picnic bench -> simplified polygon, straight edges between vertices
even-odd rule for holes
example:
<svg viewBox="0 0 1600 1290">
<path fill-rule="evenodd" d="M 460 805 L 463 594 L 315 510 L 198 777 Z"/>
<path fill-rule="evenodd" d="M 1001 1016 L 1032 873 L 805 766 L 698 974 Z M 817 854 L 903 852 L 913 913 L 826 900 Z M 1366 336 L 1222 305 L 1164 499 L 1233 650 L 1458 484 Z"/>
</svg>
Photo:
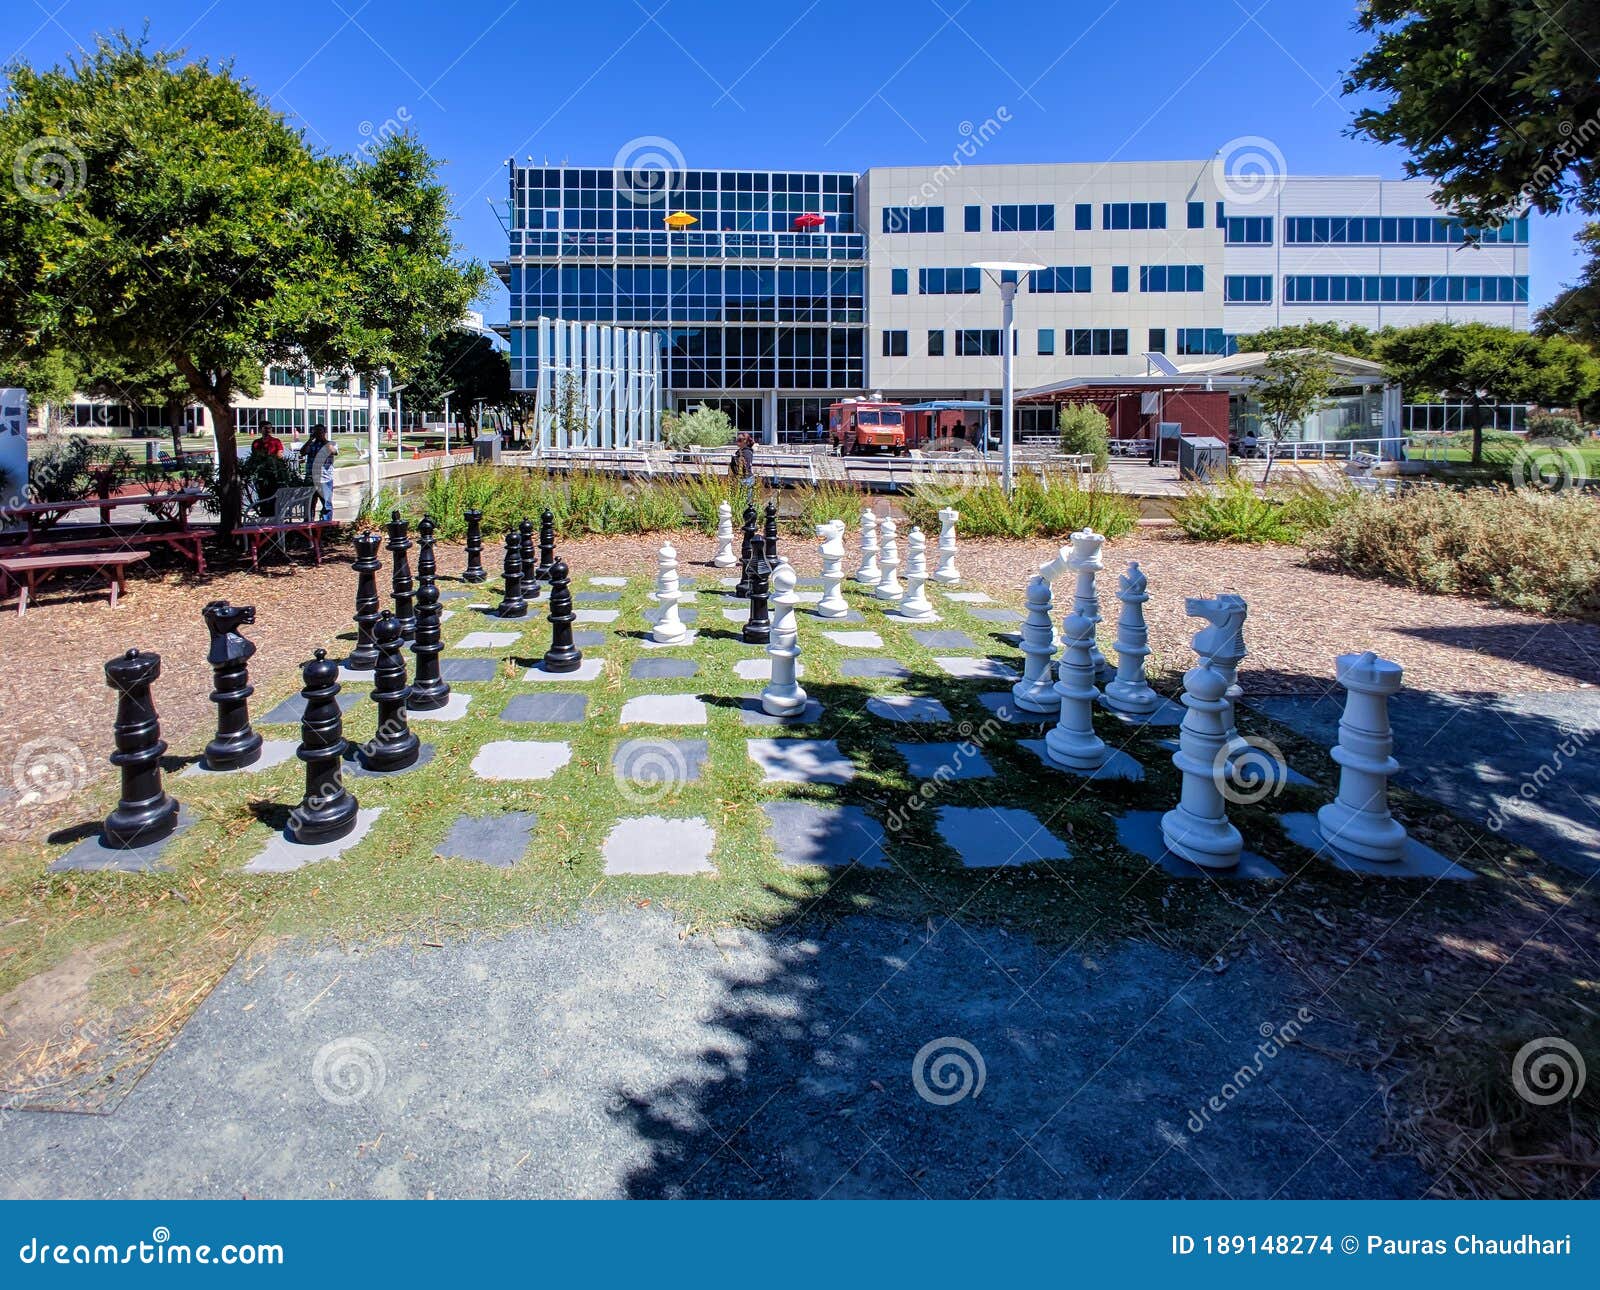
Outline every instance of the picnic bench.
<svg viewBox="0 0 1600 1290">
<path fill-rule="evenodd" d="M 126 572 L 128 567 L 149 559 L 149 551 L 85 551 L 71 553 L 0 557 L 0 584 L 18 584 L 18 617 L 25 615 L 28 603 L 36 591 L 38 582 L 57 573 L 72 571 L 88 571 L 92 576 L 104 571 L 110 572 L 110 603 L 114 609 L 120 594 L 126 593 Z M 0 595 L 4 590 L 4 585 L 0 585 Z"/>
</svg>

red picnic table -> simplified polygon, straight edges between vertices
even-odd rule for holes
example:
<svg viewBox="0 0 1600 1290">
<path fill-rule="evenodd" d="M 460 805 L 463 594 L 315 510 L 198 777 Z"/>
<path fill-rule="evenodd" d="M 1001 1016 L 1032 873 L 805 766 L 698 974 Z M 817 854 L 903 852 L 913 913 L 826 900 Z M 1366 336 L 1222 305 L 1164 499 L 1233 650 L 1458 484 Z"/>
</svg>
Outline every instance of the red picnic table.
<svg viewBox="0 0 1600 1290">
<path fill-rule="evenodd" d="M 206 531 L 190 527 L 190 510 L 211 495 L 200 490 L 185 489 L 56 502 L 29 502 L 0 509 L 0 520 L 21 519 L 25 525 L 24 533 L 0 536 L 0 552 L 17 555 L 96 548 L 114 541 L 126 545 L 169 545 L 191 556 L 199 573 L 206 572 L 202 544 Z M 167 528 L 142 523 L 132 529 L 118 530 L 111 521 L 111 511 L 135 506 L 159 511 L 155 523 Z M 101 511 L 101 525 L 53 527 L 63 515 L 87 510 Z M 74 537 L 71 530 L 81 527 L 98 530 L 87 536 Z M 159 514 L 162 509 L 172 512 L 167 517 Z"/>
</svg>

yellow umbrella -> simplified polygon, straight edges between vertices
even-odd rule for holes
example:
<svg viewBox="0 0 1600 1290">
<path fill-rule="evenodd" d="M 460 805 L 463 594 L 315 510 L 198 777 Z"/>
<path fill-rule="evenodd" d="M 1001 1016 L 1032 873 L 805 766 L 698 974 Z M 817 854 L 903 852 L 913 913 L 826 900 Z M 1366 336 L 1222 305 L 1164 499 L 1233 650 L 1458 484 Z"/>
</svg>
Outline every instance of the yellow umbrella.
<svg viewBox="0 0 1600 1290">
<path fill-rule="evenodd" d="M 686 229 L 698 222 L 697 218 L 684 211 L 678 211 L 665 216 L 665 223 L 669 229 L 681 231 Z"/>
</svg>

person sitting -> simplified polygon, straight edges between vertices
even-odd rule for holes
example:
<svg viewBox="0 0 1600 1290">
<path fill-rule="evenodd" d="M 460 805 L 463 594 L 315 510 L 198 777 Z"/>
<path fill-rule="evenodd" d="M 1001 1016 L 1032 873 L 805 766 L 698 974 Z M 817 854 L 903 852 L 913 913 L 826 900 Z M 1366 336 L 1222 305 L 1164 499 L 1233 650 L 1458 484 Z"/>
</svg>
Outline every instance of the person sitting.
<svg viewBox="0 0 1600 1290">
<path fill-rule="evenodd" d="M 1246 458 L 1256 458 L 1259 453 L 1259 441 L 1258 437 L 1253 429 L 1246 429 L 1240 440 L 1241 455 Z"/>
</svg>

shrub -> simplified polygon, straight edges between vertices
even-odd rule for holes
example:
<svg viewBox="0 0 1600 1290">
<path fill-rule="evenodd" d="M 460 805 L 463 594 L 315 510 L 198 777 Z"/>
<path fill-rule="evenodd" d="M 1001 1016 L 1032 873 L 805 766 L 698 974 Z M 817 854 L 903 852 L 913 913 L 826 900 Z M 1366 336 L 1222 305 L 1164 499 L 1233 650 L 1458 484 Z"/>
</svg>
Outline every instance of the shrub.
<svg viewBox="0 0 1600 1290">
<path fill-rule="evenodd" d="M 986 481 L 957 492 L 944 483 L 921 483 L 904 503 L 907 517 L 929 532 L 938 529 L 938 509 L 952 505 L 962 513 L 957 529 L 963 536 L 1023 538 L 1066 535 L 1087 527 L 1113 538 L 1133 530 L 1139 517 L 1138 502 L 1106 487 L 1094 477 L 1086 483 L 1075 474 L 1048 474 L 1043 481 L 1030 475 L 1019 478 L 1009 499 L 996 481 Z"/>
<path fill-rule="evenodd" d="M 667 446 L 676 449 L 695 447 L 719 447 L 731 442 L 735 433 L 731 421 L 724 411 L 702 407 L 687 413 L 665 413 L 662 419 L 662 437 Z"/>
<path fill-rule="evenodd" d="M 1059 429 L 1061 449 L 1064 453 L 1092 455 L 1096 471 L 1105 470 L 1109 457 L 1109 419 L 1099 408 L 1091 404 L 1070 404 L 1063 407 L 1059 415 Z"/>
<path fill-rule="evenodd" d="M 95 448 L 85 436 L 73 435 L 65 438 L 48 440 L 43 448 L 29 463 L 29 492 L 32 500 L 38 502 L 76 501 L 88 495 L 95 489 L 92 471 L 97 459 Z"/>
<path fill-rule="evenodd" d="M 784 502 L 794 513 L 784 521 L 788 532 L 814 538 L 816 526 L 835 519 L 844 521 L 848 529 L 858 524 L 859 516 L 868 495 L 855 486 L 835 481 L 825 481 L 789 490 L 784 495 Z"/>
<path fill-rule="evenodd" d="M 1573 444 L 1582 443 L 1588 436 L 1587 430 L 1576 418 L 1559 414 L 1540 413 L 1530 415 L 1527 420 L 1528 439 L 1532 441 L 1544 439 L 1554 439 Z"/>
<path fill-rule="evenodd" d="M 1215 489 L 1199 483 L 1186 485 L 1182 499 L 1173 507 L 1172 517 L 1189 538 L 1202 541 L 1246 543 L 1293 543 L 1301 540 L 1306 533 L 1325 528 L 1344 504 L 1352 489 L 1328 490 L 1306 480 L 1275 486 L 1260 492 L 1248 478 L 1233 472 Z"/>
</svg>

